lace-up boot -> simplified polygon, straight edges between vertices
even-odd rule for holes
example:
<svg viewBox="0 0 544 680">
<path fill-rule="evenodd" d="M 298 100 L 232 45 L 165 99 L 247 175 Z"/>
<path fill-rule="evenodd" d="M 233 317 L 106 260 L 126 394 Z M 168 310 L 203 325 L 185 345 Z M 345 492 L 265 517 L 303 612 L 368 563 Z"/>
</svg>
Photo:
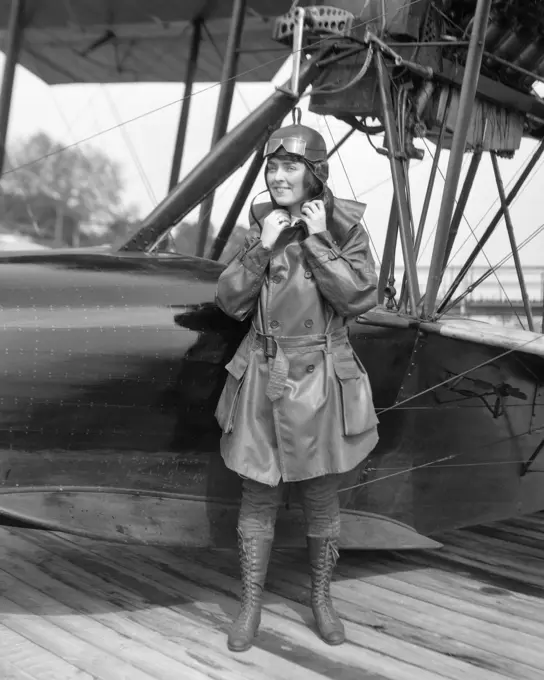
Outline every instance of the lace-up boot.
<svg viewBox="0 0 544 680">
<path fill-rule="evenodd" d="M 320 635 L 325 642 L 331 645 L 339 645 L 345 641 L 345 633 L 344 626 L 333 607 L 330 595 L 330 586 L 332 575 L 338 556 L 338 540 L 325 537 L 307 537 L 312 580 L 311 606 Z"/>
<path fill-rule="evenodd" d="M 241 608 L 238 616 L 231 626 L 228 637 L 228 648 L 232 651 L 240 652 L 248 650 L 252 645 L 260 624 L 261 616 L 262 594 L 264 588 L 273 539 L 260 536 L 243 536 L 240 532 L 238 538 L 242 585 Z"/>
</svg>

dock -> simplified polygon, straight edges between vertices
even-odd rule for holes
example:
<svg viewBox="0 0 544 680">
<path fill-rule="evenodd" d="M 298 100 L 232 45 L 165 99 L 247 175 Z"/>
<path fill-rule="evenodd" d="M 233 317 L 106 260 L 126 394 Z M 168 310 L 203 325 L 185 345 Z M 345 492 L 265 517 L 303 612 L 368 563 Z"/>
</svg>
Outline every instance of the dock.
<svg viewBox="0 0 544 680">
<path fill-rule="evenodd" d="M 331 648 L 317 637 L 309 607 L 309 583 L 305 554 L 301 551 L 275 551 L 272 560 L 260 634 L 254 647 L 243 655 L 228 652 L 225 633 L 236 610 L 239 587 L 237 555 L 230 551 L 192 551 L 106 543 L 65 534 L 9 528 L 0 528 L 0 676 L 1 680 L 324 680 L 542 680 L 544 676 L 544 513 L 447 533 L 437 537 L 445 546 L 440 550 L 400 552 L 343 552 L 331 587 L 337 608 L 346 623 L 347 643 Z"/>
</svg>

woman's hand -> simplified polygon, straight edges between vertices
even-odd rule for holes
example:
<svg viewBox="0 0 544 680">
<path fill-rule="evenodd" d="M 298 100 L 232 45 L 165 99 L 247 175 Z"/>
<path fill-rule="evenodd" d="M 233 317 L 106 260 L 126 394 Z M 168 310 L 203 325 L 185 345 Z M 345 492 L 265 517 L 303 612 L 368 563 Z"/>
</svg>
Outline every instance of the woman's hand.
<svg viewBox="0 0 544 680">
<path fill-rule="evenodd" d="M 326 218 L 326 213 L 324 203 L 322 200 L 315 200 L 304 203 L 301 209 L 301 213 L 307 226 L 309 235 L 324 231 L 327 229 Z"/>
<path fill-rule="evenodd" d="M 285 210 L 277 209 L 273 211 L 265 218 L 261 235 L 261 242 L 264 247 L 270 249 L 274 246 L 281 231 L 285 228 L 289 226 L 291 222 L 289 213 Z"/>
</svg>

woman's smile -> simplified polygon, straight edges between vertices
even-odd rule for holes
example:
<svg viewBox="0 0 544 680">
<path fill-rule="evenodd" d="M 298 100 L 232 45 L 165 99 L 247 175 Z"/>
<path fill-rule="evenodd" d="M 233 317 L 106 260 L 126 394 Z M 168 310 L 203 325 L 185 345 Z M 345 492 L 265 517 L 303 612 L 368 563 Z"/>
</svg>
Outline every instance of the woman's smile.
<svg viewBox="0 0 544 680">
<path fill-rule="evenodd" d="M 308 198 L 305 183 L 305 178 L 307 171 L 305 164 L 301 161 L 286 157 L 273 157 L 268 162 L 266 172 L 267 183 L 274 198 L 281 206 L 287 207 L 299 204 Z"/>
</svg>

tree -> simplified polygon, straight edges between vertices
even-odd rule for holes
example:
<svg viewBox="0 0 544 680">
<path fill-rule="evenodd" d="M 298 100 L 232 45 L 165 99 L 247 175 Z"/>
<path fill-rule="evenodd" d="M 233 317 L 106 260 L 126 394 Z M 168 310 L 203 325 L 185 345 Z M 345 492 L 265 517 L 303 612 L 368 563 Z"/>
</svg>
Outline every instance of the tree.
<svg viewBox="0 0 544 680">
<path fill-rule="evenodd" d="M 31 231 L 43 241 L 53 241 L 55 245 L 79 245 L 80 235 L 103 231 L 111 225 L 133 220 L 135 215 L 129 215 L 123 205 L 122 195 L 124 186 L 120 165 L 101 151 L 87 145 L 79 145 L 66 148 L 43 132 L 38 132 L 26 140 L 15 144 L 8 155 L 8 166 L 2 181 L 4 211 L 4 219 L 23 231 Z"/>
</svg>

